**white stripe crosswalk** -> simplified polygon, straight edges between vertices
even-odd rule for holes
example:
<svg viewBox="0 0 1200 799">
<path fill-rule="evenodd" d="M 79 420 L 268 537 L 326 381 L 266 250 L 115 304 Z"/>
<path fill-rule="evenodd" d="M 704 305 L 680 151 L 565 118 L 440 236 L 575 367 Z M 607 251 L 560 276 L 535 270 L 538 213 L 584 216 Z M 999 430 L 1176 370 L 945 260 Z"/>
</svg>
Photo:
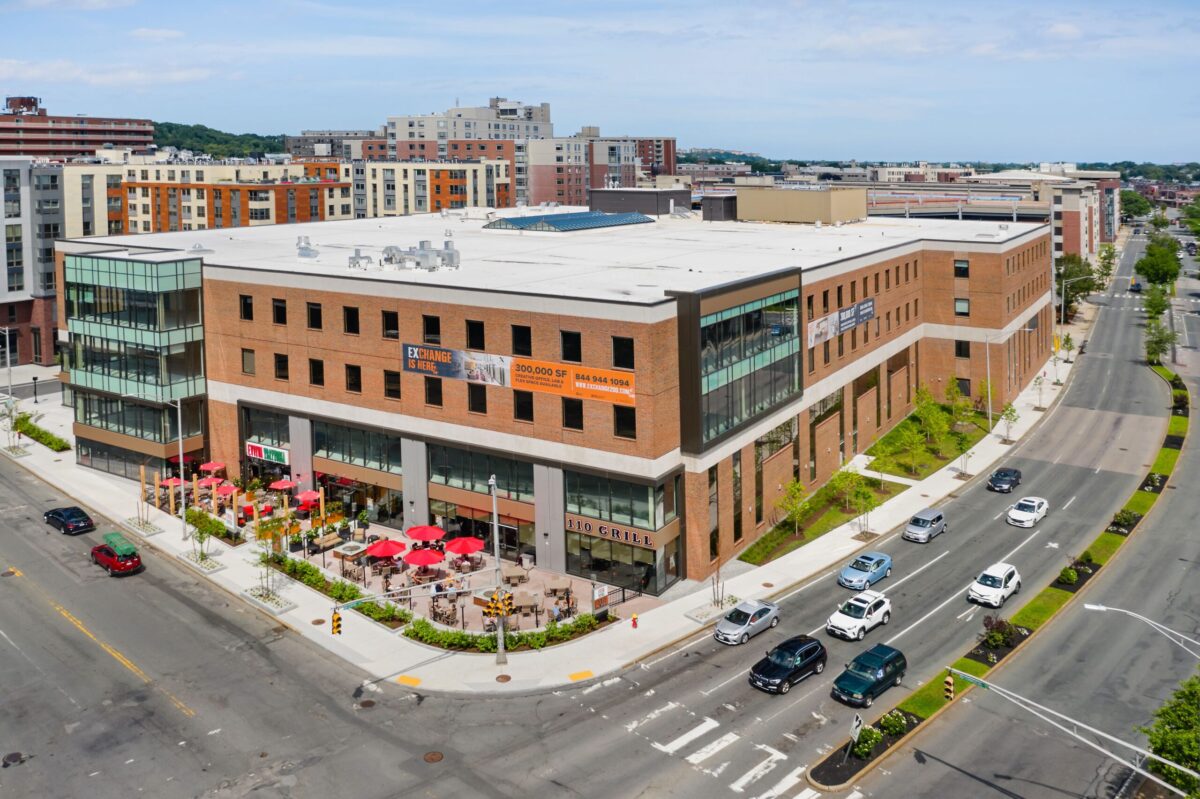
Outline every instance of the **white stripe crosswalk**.
<svg viewBox="0 0 1200 799">
<path fill-rule="evenodd" d="M 653 743 L 654 748 L 668 754 L 674 754 L 691 742 L 703 736 L 710 731 L 720 726 L 719 722 L 714 719 L 705 717 L 701 723 L 694 728 L 678 737 L 667 744 Z"/>
<path fill-rule="evenodd" d="M 728 733 L 710 743 L 686 758 L 687 762 L 693 765 L 698 765 L 731 744 L 740 739 L 740 735 L 736 733 Z"/>
</svg>

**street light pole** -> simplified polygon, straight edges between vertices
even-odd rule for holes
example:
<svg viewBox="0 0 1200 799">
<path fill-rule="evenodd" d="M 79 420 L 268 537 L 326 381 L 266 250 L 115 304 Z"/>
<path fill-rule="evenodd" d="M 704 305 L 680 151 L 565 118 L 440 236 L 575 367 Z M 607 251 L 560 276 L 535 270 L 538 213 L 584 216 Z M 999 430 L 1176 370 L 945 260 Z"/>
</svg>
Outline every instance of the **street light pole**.
<svg viewBox="0 0 1200 799">
<path fill-rule="evenodd" d="M 1135 612 L 1125 609 L 1105 606 L 1100 604 L 1085 604 L 1084 609 L 1092 611 L 1106 612 L 1110 611 L 1124 614 L 1146 623 L 1173 643 L 1200 661 L 1200 653 L 1188 648 L 1183 642 L 1189 643 L 1200 648 L 1200 641 L 1194 640 L 1176 631 Z"/>
<path fill-rule="evenodd" d="M 9 423 L 10 446 L 15 446 L 15 442 L 11 440 L 13 436 L 15 417 L 15 399 L 13 392 L 10 340 L 11 328 L 7 327 L 0 328 L 4 333 L 4 347 L 5 361 L 7 369 L 8 394 L 7 407 Z"/>
<path fill-rule="evenodd" d="M 500 553 L 496 488 L 497 489 L 495 474 L 489 476 L 488 482 L 492 505 L 492 518 L 493 552 L 496 564 L 495 575 L 497 590 L 502 586 L 502 573 Z M 496 665 L 503 665 L 507 663 L 505 644 L 505 614 L 501 611 L 497 625 L 497 646 Z"/>
<path fill-rule="evenodd" d="M 1056 354 L 1062 339 L 1062 330 L 1065 325 L 1065 314 L 1066 288 L 1069 284 L 1080 280 L 1091 279 L 1091 276 L 1085 275 L 1063 280 L 1060 287 L 1060 315 L 1058 341 L 1055 347 Z M 1054 363 L 1055 373 L 1055 382 L 1058 383 L 1057 366 L 1057 358 Z"/>
<path fill-rule="evenodd" d="M 990 348 L 991 334 L 984 333 L 985 342 L 986 370 L 987 396 L 988 428 L 988 436 L 993 432 L 992 388 L 992 382 L 990 366 Z M 1017 332 L 1035 332 L 1036 328 L 1023 327 L 1006 335 L 1005 339 Z"/>
</svg>

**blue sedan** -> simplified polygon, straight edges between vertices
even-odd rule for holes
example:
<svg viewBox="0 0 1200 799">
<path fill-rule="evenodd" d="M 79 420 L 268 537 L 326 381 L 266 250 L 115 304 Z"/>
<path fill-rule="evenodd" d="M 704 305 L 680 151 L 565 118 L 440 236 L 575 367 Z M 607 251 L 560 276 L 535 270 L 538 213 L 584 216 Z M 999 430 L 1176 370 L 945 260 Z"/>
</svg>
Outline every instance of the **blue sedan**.
<svg viewBox="0 0 1200 799">
<path fill-rule="evenodd" d="M 892 557 L 882 552 L 869 552 L 858 556 L 850 564 L 843 568 L 838 577 L 838 583 L 844 587 L 854 590 L 865 590 L 880 580 L 891 575 L 892 569 Z"/>
</svg>

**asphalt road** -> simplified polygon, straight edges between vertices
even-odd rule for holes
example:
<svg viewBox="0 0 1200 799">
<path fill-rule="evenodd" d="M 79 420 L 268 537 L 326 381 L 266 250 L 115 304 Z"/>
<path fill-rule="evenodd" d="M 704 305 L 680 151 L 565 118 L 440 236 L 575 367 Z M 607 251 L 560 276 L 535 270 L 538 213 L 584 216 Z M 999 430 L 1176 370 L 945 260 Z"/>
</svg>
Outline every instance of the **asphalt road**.
<svg viewBox="0 0 1200 799">
<path fill-rule="evenodd" d="M 989 692 L 973 691 L 907 748 L 857 786 L 867 796 L 894 796 L 897 784 L 910 796 L 1047 797 L 1114 797 L 1129 789 L 1130 770 Z M 1073 605 L 1022 653 L 995 673 L 995 682 L 1026 697 L 1136 745 L 1145 745 L 1136 727 L 1150 722 L 1153 711 L 1196 666 L 1196 659 L 1145 624 L 1123 615 L 1085 610 L 1081 603 Z M 1101 572 L 1086 594 L 1086 603 L 1133 610 L 1194 638 L 1200 631 L 1200 602 L 1192 589 L 1196 564 L 1200 563 L 1200 540 L 1192 535 L 1200 509 L 1200 496 L 1189 489 L 1189 479 L 1200 467 L 1200 450 L 1192 443 L 1181 458 L 1172 485 L 1138 534 L 1109 568 Z M 1134 297 L 1109 297 L 1093 342 L 1141 333 L 1140 300 Z M 1193 352 L 1183 373 L 1194 390 L 1200 372 L 1200 361 Z M 1165 384 L 1142 380 L 1161 389 L 1154 392 L 1164 405 L 1167 400 Z M 1121 271 L 1126 272 L 1141 250 L 1130 249 Z M 1187 298 L 1197 286 L 1182 281 L 1179 296 Z M 1191 313 L 1195 332 L 1200 332 L 1200 321 Z M 1087 359 L 1099 354 L 1089 343 Z"/>
</svg>

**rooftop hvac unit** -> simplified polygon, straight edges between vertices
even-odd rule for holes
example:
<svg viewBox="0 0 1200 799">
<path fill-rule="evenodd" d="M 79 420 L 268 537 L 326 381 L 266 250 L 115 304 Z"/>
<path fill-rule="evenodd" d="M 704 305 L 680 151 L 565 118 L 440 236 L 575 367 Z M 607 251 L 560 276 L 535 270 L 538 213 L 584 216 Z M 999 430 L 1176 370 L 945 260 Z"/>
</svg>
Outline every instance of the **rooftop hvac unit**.
<svg viewBox="0 0 1200 799">
<path fill-rule="evenodd" d="M 299 236 L 296 243 L 297 253 L 298 257 L 305 258 L 317 258 L 320 252 L 311 244 L 308 236 Z"/>
<path fill-rule="evenodd" d="M 192 247 L 188 249 L 187 254 L 192 255 L 200 255 L 213 254 L 215 251 L 210 248 L 208 248 L 199 243 L 195 243 Z"/>
</svg>

